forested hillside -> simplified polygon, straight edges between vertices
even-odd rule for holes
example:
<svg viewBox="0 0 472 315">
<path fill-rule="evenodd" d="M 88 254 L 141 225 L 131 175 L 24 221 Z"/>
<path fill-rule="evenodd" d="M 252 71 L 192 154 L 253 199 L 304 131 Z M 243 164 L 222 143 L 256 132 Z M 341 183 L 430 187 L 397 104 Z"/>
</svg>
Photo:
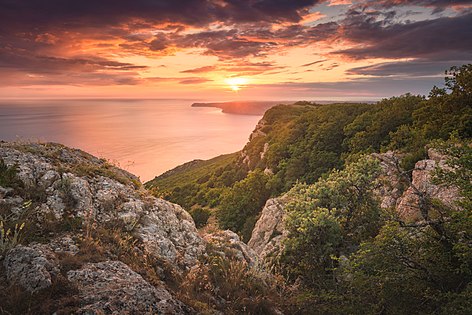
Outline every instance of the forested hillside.
<svg viewBox="0 0 472 315">
<path fill-rule="evenodd" d="M 292 105 L 280 105 L 268 110 L 252 134 L 248 143 L 239 154 L 233 155 L 234 159 L 226 158 L 213 159 L 203 164 L 199 163 L 191 165 L 173 175 L 160 176 L 146 184 L 154 193 L 189 209 L 208 209 L 217 216 L 220 227 L 239 232 L 247 242 L 262 207 L 267 199 L 287 191 L 297 182 L 314 183 L 323 175 L 334 169 L 342 169 L 346 162 L 356 160 L 361 154 L 393 150 L 404 155 L 401 162 L 404 169 L 410 172 L 416 162 L 426 156 L 426 145 L 436 139 L 448 139 L 452 134 L 461 139 L 470 138 L 472 133 L 471 78 L 471 66 L 467 65 L 447 71 L 444 88 L 433 87 L 428 97 L 408 94 L 383 100 L 374 104 L 332 104 L 320 105 L 308 102 L 298 102 Z"/>
</svg>

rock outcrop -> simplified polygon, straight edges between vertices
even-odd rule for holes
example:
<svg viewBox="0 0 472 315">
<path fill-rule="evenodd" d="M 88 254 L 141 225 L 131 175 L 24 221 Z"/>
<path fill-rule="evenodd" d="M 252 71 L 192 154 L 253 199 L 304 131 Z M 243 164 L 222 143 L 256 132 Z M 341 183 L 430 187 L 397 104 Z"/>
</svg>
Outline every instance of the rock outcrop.
<svg viewBox="0 0 472 315">
<path fill-rule="evenodd" d="M 453 187 L 440 186 L 433 183 L 432 178 L 433 172 L 437 167 L 444 168 L 448 168 L 446 161 L 446 157 L 432 149 L 428 149 L 428 155 L 429 159 L 418 161 L 415 165 L 412 175 L 411 185 L 408 188 L 398 200 L 396 209 L 401 218 L 408 220 L 417 220 L 421 219 L 419 203 L 420 201 L 420 196 L 422 195 L 429 199 L 436 199 L 440 201 L 448 207 L 454 208 L 457 205 L 455 204 L 460 198 L 459 192 L 457 188 Z"/>
<path fill-rule="evenodd" d="M 249 266 L 253 266 L 257 262 L 256 253 L 250 247 L 240 240 L 239 236 L 235 233 L 229 230 L 219 231 L 215 233 L 205 235 L 205 239 L 212 247 L 214 252 L 222 256 L 241 261 L 245 261 Z"/>
<path fill-rule="evenodd" d="M 436 186 L 432 181 L 432 172 L 437 167 L 446 168 L 446 157 L 439 154 L 435 151 L 430 149 L 428 153 L 430 159 L 418 161 L 412 173 L 411 184 L 405 175 L 400 174 L 399 162 L 401 157 L 393 152 L 389 152 L 373 155 L 380 161 L 381 171 L 378 180 L 378 184 L 373 191 L 380 200 L 380 204 L 383 209 L 389 209 L 394 208 L 401 218 L 409 220 L 421 220 L 420 211 L 418 206 L 419 198 L 418 191 L 431 199 L 438 199 L 447 206 L 454 208 L 456 202 L 460 197 L 457 189 L 453 187 Z M 287 237 L 287 232 L 284 227 L 285 205 L 289 198 L 285 195 L 278 198 L 269 199 L 266 203 L 252 233 L 248 245 L 257 255 L 259 259 L 268 263 L 283 250 L 283 240 Z"/>
<path fill-rule="evenodd" d="M 193 311 L 181 302 L 173 298 L 163 285 L 159 287 L 154 286 L 145 281 L 140 275 L 133 271 L 125 264 L 119 261 L 104 261 L 106 262 L 92 263 L 87 264 L 79 270 L 72 270 L 67 273 L 67 279 L 78 287 L 83 306 L 78 310 L 77 314 L 171 314 L 188 314 Z"/>
<path fill-rule="evenodd" d="M 374 193 L 380 200 L 380 206 L 384 209 L 394 208 L 402 194 L 408 184 L 405 180 L 399 173 L 399 166 L 401 157 L 390 150 L 390 152 L 374 154 L 372 155 L 380 161 L 381 173 L 378 179 L 378 186 L 374 189 Z"/>
<path fill-rule="evenodd" d="M 288 197 L 284 196 L 282 197 L 269 199 L 266 203 L 262 211 L 261 215 L 254 228 L 250 239 L 248 243 L 248 246 L 253 249 L 260 259 L 265 260 L 268 256 L 281 250 L 282 241 L 286 236 L 286 232 L 283 221 L 285 213 L 284 207 Z"/>
<path fill-rule="evenodd" d="M 23 287 L 29 292 L 33 293 L 42 289 L 49 288 L 52 284 L 52 277 L 60 273 L 57 260 L 53 252 L 45 245 L 36 244 L 31 246 L 18 246 L 10 250 L 4 260 L 4 266 L 8 282 L 13 282 Z"/>
<path fill-rule="evenodd" d="M 192 310 L 174 297 L 172 291 L 167 289 L 165 282 L 158 286 L 150 283 L 124 263 L 116 260 L 126 252 L 142 254 L 143 265 L 147 259 L 163 263 L 161 267 L 172 268 L 171 272 L 176 274 L 183 273 L 197 263 L 199 256 L 205 253 L 206 242 L 199 235 L 192 218 L 182 207 L 152 196 L 143 188 L 136 177 L 80 150 L 75 150 L 56 144 L 23 144 L 1 142 L 0 147 L 0 160 L 9 167 L 16 167 L 16 182 L 12 182 L 10 187 L 1 187 L 0 192 L 1 219 L 28 223 L 26 228 L 30 234 L 25 246 L 17 246 L 6 253 L 3 262 L 5 277 L 10 284 L 18 285 L 29 292 L 37 292 L 51 287 L 58 275 L 66 273 L 70 285 L 77 287 L 82 302 L 79 313 L 90 314 L 186 314 Z M 94 261 L 87 261 L 87 254 L 79 254 L 84 239 L 97 246 L 105 248 Z M 71 265 L 76 269 L 68 269 L 61 265 L 61 260 L 65 257 L 78 262 Z M 116 244 L 106 247 L 104 242 L 113 241 L 114 236 Z M 104 239 L 99 239 L 99 233 L 104 234 Z"/>
</svg>

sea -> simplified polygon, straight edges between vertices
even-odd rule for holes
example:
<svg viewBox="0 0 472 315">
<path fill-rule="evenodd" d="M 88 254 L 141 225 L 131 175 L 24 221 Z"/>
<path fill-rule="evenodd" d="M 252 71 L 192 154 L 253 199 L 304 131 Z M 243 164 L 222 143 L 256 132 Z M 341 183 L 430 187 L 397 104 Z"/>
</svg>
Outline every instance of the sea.
<svg viewBox="0 0 472 315">
<path fill-rule="evenodd" d="M 223 154 L 235 152 L 243 148 L 261 116 L 253 115 L 241 115 L 222 113 L 219 108 L 191 107 L 193 100 L 179 100 L 155 99 L 151 100 L 133 99 L 57 99 L 53 100 L 0 100 L 0 140 L 11 141 L 55 142 L 83 150 L 94 155 L 108 160 L 118 166 L 140 177 L 141 181 L 145 182 L 166 171 L 186 162 L 196 159 L 207 159 Z"/>
</svg>

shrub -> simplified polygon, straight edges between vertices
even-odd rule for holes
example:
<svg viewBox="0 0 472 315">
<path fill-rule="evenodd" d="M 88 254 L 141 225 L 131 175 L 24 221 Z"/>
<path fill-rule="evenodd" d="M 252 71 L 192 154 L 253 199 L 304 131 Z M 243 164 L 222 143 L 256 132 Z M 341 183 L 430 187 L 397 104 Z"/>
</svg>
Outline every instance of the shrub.
<svg viewBox="0 0 472 315">
<path fill-rule="evenodd" d="M 210 254 L 187 274 L 182 285 L 182 299 L 189 304 L 196 308 L 199 313 L 204 313 L 213 314 L 215 309 L 221 311 L 225 314 L 278 314 L 276 304 L 281 301 L 281 298 L 276 290 L 277 284 L 275 278 L 268 277 L 264 272 L 258 270 L 242 261 L 230 259 L 219 255 Z"/>
<path fill-rule="evenodd" d="M 10 167 L 6 165 L 3 159 L 0 159 L 0 186 L 7 187 L 16 188 L 21 187 L 21 181 L 18 179 L 17 174 L 17 166 L 10 166 Z"/>
<path fill-rule="evenodd" d="M 207 209 L 199 207 L 193 208 L 195 209 L 190 210 L 190 214 L 192 217 L 194 221 L 197 228 L 199 228 L 204 227 L 207 223 L 211 215 L 211 211 Z"/>
</svg>

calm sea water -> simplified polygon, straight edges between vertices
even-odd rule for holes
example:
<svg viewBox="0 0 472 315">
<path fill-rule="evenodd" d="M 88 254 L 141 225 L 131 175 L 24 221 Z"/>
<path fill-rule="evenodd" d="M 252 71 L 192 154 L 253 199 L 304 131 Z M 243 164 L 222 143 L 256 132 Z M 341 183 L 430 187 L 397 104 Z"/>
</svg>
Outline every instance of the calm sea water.
<svg viewBox="0 0 472 315">
<path fill-rule="evenodd" d="M 207 159 L 221 154 L 234 152 L 241 149 L 247 141 L 250 133 L 261 116 L 223 114 L 218 108 L 192 108 L 190 100 L 50 100 L 32 101 L 16 100 L 14 101 L 0 101 L 0 140 L 25 140 L 58 142 L 68 146 L 81 149 L 94 155 L 108 159 L 123 168 L 139 176 L 142 181 L 146 181 L 180 164 L 195 159 Z"/>
</svg>

